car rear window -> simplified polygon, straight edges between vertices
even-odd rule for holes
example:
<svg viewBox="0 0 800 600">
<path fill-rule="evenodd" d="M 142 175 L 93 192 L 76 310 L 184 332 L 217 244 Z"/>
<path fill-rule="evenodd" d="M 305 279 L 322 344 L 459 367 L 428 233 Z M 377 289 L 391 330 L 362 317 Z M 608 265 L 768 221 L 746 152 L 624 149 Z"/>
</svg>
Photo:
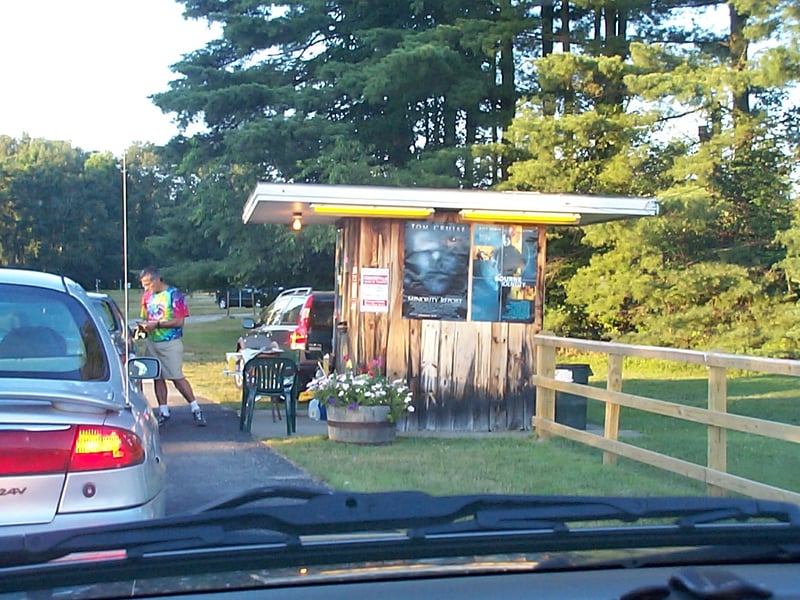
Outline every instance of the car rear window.
<svg viewBox="0 0 800 600">
<path fill-rule="evenodd" d="M 101 338 L 86 308 L 76 299 L 62 292 L 18 285 L 0 284 L 0 378 L 60 379 L 82 381 L 102 380 L 109 376 L 109 369 Z"/>
<path fill-rule="evenodd" d="M 286 304 L 286 298 L 278 298 L 261 312 L 259 320 L 259 324 L 266 325 L 276 325 L 280 323 L 281 315 Z"/>
<path fill-rule="evenodd" d="M 109 332 L 115 332 L 117 328 L 115 318 L 111 308 L 106 302 L 100 299 L 93 299 L 94 305 L 103 320 L 105 325 Z"/>
<path fill-rule="evenodd" d="M 333 298 L 319 297 L 315 295 L 313 302 L 309 320 L 311 327 L 328 328 L 333 328 L 333 319 L 334 309 Z"/>
<path fill-rule="evenodd" d="M 279 325 L 296 325 L 298 322 L 301 310 L 305 304 L 307 296 L 291 296 L 287 298 L 287 302 L 280 316 L 280 320 Z"/>
</svg>

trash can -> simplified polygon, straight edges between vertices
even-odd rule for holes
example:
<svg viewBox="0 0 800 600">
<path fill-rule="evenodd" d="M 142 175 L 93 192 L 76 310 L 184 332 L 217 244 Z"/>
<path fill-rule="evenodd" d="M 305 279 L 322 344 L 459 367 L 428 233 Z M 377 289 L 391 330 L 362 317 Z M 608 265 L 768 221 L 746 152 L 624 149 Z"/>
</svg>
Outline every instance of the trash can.
<svg viewBox="0 0 800 600">
<path fill-rule="evenodd" d="M 578 429 L 585 430 L 587 418 L 587 398 L 579 395 L 557 391 L 556 396 L 555 418 L 556 422 Z M 559 381 L 572 382 L 579 384 L 588 384 L 589 376 L 593 374 L 591 368 L 588 364 L 556 364 L 555 379 Z"/>
</svg>

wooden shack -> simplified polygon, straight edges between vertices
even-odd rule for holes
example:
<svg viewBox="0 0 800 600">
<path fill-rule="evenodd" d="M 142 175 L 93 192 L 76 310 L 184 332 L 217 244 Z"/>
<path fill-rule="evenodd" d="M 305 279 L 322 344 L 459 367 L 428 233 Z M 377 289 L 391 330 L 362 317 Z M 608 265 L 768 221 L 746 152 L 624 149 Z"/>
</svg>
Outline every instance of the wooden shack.
<svg viewBox="0 0 800 600">
<path fill-rule="evenodd" d="M 415 393 L 415 410 L 399 427 L 407 429 L 494 431 L 529 429 L 536 402 L 531 381 L 536 362 L 532 337 L 542 329 L 548 227 L 583 226 L 618 219 L 658 215 L 658 203 L 652 199 L 493 191 L 300 184 L 258 183 L 243 210 L 243 223 L 282 223 L 296 228 L 312 224 L 335 224 L 338 231 L 335 264 L 337 301 L 334 363 L 339 370 L 347 356 L 357 369 L 379 359 L 389 377 L 406 379 Z"/>
</svg>

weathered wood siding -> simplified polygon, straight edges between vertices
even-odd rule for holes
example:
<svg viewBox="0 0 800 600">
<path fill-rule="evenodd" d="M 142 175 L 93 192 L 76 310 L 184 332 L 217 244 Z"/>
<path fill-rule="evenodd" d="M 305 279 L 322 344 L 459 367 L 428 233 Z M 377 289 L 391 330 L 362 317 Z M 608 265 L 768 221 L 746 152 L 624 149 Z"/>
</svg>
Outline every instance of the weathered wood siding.
<svg viewBox="0 0 800 600">
<path fill-rule="evenodd" d="M 375 359 L 381 360 L 389 377 L 406 379 L 414 391 L 416 411 L 400 425 L 408 429 L 487 431 L 530 428 L 535 402 L 533 380 L 535 361 L 533 336 L 541 330 L 546 242 L 544 227 L 539 230 L 539 241 L 535 309 L 535 322 L 531 324 L 470 322 L 406 319 L 402 318 L 402 295 L 405 224 L 401 219 L 344 219 L 340 226 L 341 239 L 337 256 L 337 285 L 340 296 L 338 322 L 347 322 L 347 331 L 339 328 L 336 341 L 337 368 L 343 367 L 346 354 L 356 368 L 367 366 Z M 362 313 L 359 309 L 359 290 L 361 270 L 366 267 L 389 268 L 389 313 Z"/>
</svg>

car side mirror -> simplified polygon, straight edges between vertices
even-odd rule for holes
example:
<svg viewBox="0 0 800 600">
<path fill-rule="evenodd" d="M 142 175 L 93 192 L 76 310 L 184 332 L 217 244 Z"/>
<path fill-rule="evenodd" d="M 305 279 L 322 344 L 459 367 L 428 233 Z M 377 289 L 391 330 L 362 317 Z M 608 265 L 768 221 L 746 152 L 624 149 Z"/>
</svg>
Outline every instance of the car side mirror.
<svg viewBox="0 0 800 600">
<path fill-rule="evenodd" d="M 159 377 L 161 373 L 161 365 L 159 359 L 152 357 L 136 357 L 128 360 L 127 365 L 129 377 L 134 380 L 155 379 Z"/>
</svg>

